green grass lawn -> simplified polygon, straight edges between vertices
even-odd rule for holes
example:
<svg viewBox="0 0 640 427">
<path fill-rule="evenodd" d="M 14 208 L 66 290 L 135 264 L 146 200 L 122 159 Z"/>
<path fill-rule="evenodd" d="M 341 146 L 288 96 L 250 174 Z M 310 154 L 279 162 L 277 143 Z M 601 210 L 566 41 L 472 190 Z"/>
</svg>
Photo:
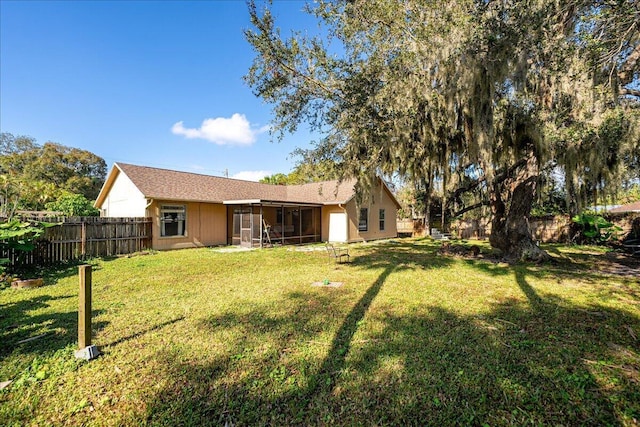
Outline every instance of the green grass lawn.
<svg viewBox="0 0 640 427">
<path fill-rule="evenodd" d="M 36 290 L 0 290 L 0 381 L 14 381 L 0 393 L 0 425 L 331 425 L 594 425 L 637 425 L 640 421 L 640 285 L 638 276 L 612 274 L 615 261 L 599 248 L 551 246 L 547 248 L 557 261 L 548 265 L 510 265 L 438 254 L 439 244 L 428 240 L 400 240 L 380 243 L 351 245 L 352 264 L 334 264 L 323 251 L 298 251 L 286 248 L 224 253 L 213 249 L 184 250 L 93 262 L 93 339 L 104 355 L 90 362 L 76 360 L 78 287 L 77 266 L 45 276 L 49 285 Z M 340 288 L 312 287 L 311 283 L 327 279 L 345 284 Z"/>
</svg>

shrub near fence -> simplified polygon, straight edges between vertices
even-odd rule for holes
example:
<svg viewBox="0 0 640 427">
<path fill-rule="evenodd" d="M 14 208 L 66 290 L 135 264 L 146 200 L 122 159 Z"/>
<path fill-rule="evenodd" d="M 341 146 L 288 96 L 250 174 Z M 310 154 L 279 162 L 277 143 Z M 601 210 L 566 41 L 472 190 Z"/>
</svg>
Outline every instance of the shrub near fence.
<svg viewBox="0 0 640 427">
<path fill-rule="evenodd" d="M 48 217 L 35 219 L 40 221 L 58 223 L 58 225 L 46 229 L 45 235 L 38 239 L 35 250 L 24 255 L 19 260 L 16 253 L 0 254 L 0 257 L 5 257 L 11 259 L 11 264 L 30 265 L 43 265 L 61 262 L 94 257 L 103 257 L 129 254 L 151 248 L 152 236 L 152 218 L 113 218 L 91 217 L 66 217 L 58 218 Z"/>
</svg>

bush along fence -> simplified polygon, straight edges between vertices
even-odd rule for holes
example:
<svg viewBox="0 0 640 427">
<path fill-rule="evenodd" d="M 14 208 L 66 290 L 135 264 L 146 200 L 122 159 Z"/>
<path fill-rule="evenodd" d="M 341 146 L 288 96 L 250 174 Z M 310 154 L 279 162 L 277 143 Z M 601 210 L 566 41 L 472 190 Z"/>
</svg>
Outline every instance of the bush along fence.
<svg viewBox="0 0 640 427">
<path fill-rule="evenodd" d="M 45 233 L 36 240 L 34 250 L 27 253 L 20 253 L 10 250 L 0 254 L 0 258 L 8 258 L 11 265 L 44 265 L 62 262 L 95 257 L 105 257 L 129 254 L 150 249 L 152 240 L 152 218 L 113 218 L 91 217 L 47 217 L 45 218 L 23 218 L 57 224 L 46 229 Z"/>
</svg>

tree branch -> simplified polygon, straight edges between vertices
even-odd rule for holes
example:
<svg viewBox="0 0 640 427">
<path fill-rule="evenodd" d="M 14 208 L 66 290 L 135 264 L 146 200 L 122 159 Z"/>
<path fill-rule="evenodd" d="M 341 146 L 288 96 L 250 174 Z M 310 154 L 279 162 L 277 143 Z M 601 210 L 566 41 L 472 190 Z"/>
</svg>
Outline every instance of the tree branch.
<svg viewBox="0 0 640 427">
<path fill-rule="evenodd" d="M 464 208 L 458 211 L 453 213 L 452 216 L 455 217 L 459 216 L 469 211 L 479 208 L 483 206 L 489 206 L 489 200 L 485 200 Z"/>
<path fill-rule="evenodd" d="M 625 61 L 621 66 L 618 75 L 618 77 L 622 85 L 628 84 L 632 81 L 637 64 L 640 59 L 640 44 L 637 44 L 635 48 L 627 57 Z"/>
<path fill-rule="evenodd" d="M 277 36 L 274 34 L 273 23 L 270 19 L 262 18 L 258 15 L 257 8 L 253 0 L 248 3 L 250 17 L 251 21 L 258 31 L 258 33 L 252 37 L 260 38 L 267 43 L 269 55 L 265 54 L 264 50 L 259 48 L 254 43 L 254 46 L 263 57 L 271 61 L 294 76 L 302 79 L 309 84 L 318 88 L 322 91 L 331 96 L 340 96 L 334 89 L 329 87 L 319 80 L 289 64 L 283 58 L 278 52 L 285 51 L 291 53 L 291 49 Z M 255 33 L 248 30 L 244 33 L 248 36 Z"/>
<path fill-rule="evenodd" d="M 623 88 L 620 90 L 620 94 L 623 95 L 627 95 L 636 97 L 640 98 L 640 90 L 636 89 Z"/>
<path fill-rule="evenodd" d="M 454 191 L 449 200 L 453 200 L 461 196 L 460 195 L 475 189 L 487 180 L 486 175 L 482 176 L 465 187 L 460 187 Z M 520 160 L 506 170 L 499 174 L 495 176 L 493 182 L 498 183 L 502 182 L 508 178 L 519 168 L 525 165 L 527 161 L 526 158 Z"/>
</svg>

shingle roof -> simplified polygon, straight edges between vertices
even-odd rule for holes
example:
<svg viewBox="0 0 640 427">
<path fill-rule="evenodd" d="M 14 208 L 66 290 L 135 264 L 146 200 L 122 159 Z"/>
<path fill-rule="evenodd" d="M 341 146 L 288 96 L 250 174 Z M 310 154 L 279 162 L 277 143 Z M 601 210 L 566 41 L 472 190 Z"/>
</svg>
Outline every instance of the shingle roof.
<svg viewBox="0 0 640 427">
<path fill-rule="evenodd" d="M 299 185 L 283 186 L 184 172 L 120 163 L 113 165 L 127 176 L 142 193 L 145 197 L 157 199 L 222 203 L 226 201 L 243 200 L 253 200 L 323 204 L 330 204 L 347 203 L 354 195 L 355 180 L 346 180 L 341 183 L 337 181 L 329 181 Z M 103 197 L 102 192 L 98 200 Z"/>
<path fill-rule="evenodd" d="M 634 212 L 640 212 L 640 201 L 620 206 L 610 210 L 611 213 L 615 213 Z"/>
</svg>

